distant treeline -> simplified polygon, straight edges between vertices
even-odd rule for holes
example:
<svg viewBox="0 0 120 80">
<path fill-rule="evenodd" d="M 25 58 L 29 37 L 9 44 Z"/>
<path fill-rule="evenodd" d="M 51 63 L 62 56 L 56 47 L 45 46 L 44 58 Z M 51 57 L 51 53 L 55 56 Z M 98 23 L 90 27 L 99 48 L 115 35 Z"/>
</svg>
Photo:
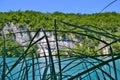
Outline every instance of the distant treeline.
<svg viewBox="0 0 120 80">
<path fill-rule="evenodd" d="M 112 12 L 99 13 L 87 14 L 83 14 L 77 13 L 79 14 L 69 13 L 56 12 L 52 13 L 46 13 L 31 11 L 17 11 L 15 12 L 11 11 L 9 12 L 0 12 L 0 27 L 3 27 L 6 23 L 10 22 L 19 23 L 20 26 L 24 25 L 28 25 L 26 26 L 30 27 L 35 30 L 36 29 L 37 29 L 41 26 L 42 26 L 47 29 L 52 29 L 54 25 L 54 19 L 65 21 L 76 25 L 91 25 L 101 28 L 105 30 L 108 30 L 110 32 L 115 33 L 119 31 L 120 29 L 120 13 Z M 62 25 L 60 25 L 59 28 L 62 28 Z"/>
</svg>

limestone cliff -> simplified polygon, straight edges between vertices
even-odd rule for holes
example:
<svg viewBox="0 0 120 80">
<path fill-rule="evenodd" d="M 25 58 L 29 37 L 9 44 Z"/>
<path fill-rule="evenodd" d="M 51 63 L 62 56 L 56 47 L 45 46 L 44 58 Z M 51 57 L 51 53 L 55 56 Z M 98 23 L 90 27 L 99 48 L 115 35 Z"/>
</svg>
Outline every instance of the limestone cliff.
<svg viewBox="0 0 120 80">
<path fill-rule="evenodd" d="M 7 24 L 3 27 L 3 31 L 5 35 L 10 34 L 9 38 L 13 39 L 17 42 L 22 46 L 27 46 L 29 44 L 30 40 L 30 35 L 32 38 L 35 34 L 35 32 L 32 32 L 28 33 L 26 27 L 27 26 L 19 26 L 18 24 L 14 24 L 11 22 Z M 59 40 L 58 42 L 59 46 L 59 48 L 74 48 L 76 44 L 76 42 L 80 42 L 81 39 L 74 38 L 74 40 L 71 36 L 71 38 L 67 36 L 61 37 L 63 36 L 58 36 Z M 37 52 L 38 52 L 40 56 L 43 56 L 43 52 L 45 51 L 47 56 L 48 54 L 48 47 L 46 41 L 46 40 L 44 37 L 43 39 L 36 43 L 38 48 Z M 52 52 L 55 52 L 56 50 L 56 46 L 55 37 L 53 32 L 46 32 L 49 42 L 51 49 Z M 39 39 L 44 36 L 44 33 L 43 32 L 39 32 L 35 38 L 34 41 L 38 40 Z"/>
<path fill-rule="evenodd" d="M 28 32 L 28 29 L 27 31 L 26 26 L 19 26 L 18 24 L 14 24 L 11 22 L 7 24 L 3 27 L 3 32 L 6 36 L 8 34 L 10 35 L 9 38 L 14 40 L 20 44 L 22 46 L 28 46 L 28 45 L 31 40 L 31 39 L 35 34 L 35 32 L 31 31 L 32 32 Z M 76 43 L 80 45 L 78 46 L 80 46 L 84 45 L 81 43 L 82 39 L 82 36 L 79 36 L 79 38 L 76 38 L 72 36 L 70 38 L 70 35 L 66 35 L 64 36 L 58 36 L 58 44 L 60 49 L 65 48 L 65 49 L 70 48 L 74 48 L 76 47 Z M 42 56 L 45 55 L 43 54 L 45 50 L 46 55 L 48 55 L 48 47 L 46 41 L 46 40 L 44 37 L 43 39 L 36 43 L 37 47 L 38 47 L 37 51 L 41 57 Z M 48 40 L 49 40 L 49 43 L 51 48 L 51 52 L 55 53 L 54 52 L 56 51 L 56 47 L 55 36 L 53 32 L 46 32 Z M 33 42 L 37 41 L 39 39 L 44 36 L 44 33 L 41 31 L 40 31 L 35 38 Z M 105 47 L 103 50 L 103 54 L 108 54 L 108 47 Z M 94 46 L 97 47 L 102 47 L 105 45 L 102 43 L 100 43 L 99 46 Z"/>
</svg>

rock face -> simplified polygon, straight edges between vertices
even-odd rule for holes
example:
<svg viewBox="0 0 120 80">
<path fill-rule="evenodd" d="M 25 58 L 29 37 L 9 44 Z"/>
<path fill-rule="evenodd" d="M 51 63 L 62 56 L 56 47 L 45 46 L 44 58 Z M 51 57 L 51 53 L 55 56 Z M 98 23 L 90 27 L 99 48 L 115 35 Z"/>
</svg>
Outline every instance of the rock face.
<svg viewBox="0 0 120 80">
<path fill-rule="evenodd" d="M 9 36 L 12 40 L 13 39 L 17 42 L 22 46 L 27 46 L 27 45 L 30 41 L 30 39 L 31 41 L 30 36 L 33 37 L 35 34 L 35 32 L 32 32 L 28 33 L 26 27 L 24 26 L 22 26 L 18 28 L 18 25 L 16 25 L 12 23 L 10 23 L 6 24 L 3 28 L 4 35 L 5 34 L 12 34 Z M 59 36 L 58 39 L 59 37 L 58 46 L 59 44 L 59 48 L 74 48 L 76 44 L 76 42 L 80 42 L 82 40 L 78 38 L 79 39 L 75 38 L 77 39 L 74 38 L 73 40 L 72 36 L 70 39 L 68 36 L 62 36 L 64 37 Z M 45 52 L 47 56 L 48 54 L 48 47 L 46 41 L 46 40 L 44 37 L 43 39 L 36 43 L 38 48 L 37 51 L 38 52 L 40 56 L 44 56 L 43 52 L 44 53 Z M 46 32 L 48 40 L 49 40 L 50 48 L 51 48 L 51 52 L 53 52 L 53 54 L 56 50 L 56 46 L 55 37 L 53 33 L 54 32 Z M 39 32 L 36 37 L 35 36 L 34 42 L 38 40 L 39 39 L 44 36 L 44 33 L 43 32 Z"/>
<path fill-rule="evenodd" d="M 3 28 L 4 35 L 5 34 L 12 34 L 8 37 L 12 37 L 10 38 L 13 39 L 21 45 L 25 45 L 25 42 L 29 40 L 29 37 L 27 33 L 23 31 L 26 31 L 25 27 L 21 27 L 18 29 L 17 30 L 18 25 L 14 25 L 13 23 L 10 23 L 6 24 Z M 21 33 L 20 34 L 20 32 L 21 32 Z"/>
<path fill-rule="evenodd" d="M 3 31 L 6 36 L 6 34 L 10 34 L 10 35 L 9 37 L 19 43 L 21 46 L 27 46 L 35 34 L 35 32 L 27 32 L 27 30 L 25 26 L 23 26 L 19 27 L 16 23 L 16 25 L 11 22 L 7 24 L 3 27 Z M 74 48 L 76 47 L 76 43 L 80 45 L 78 46 L 82 46 L 81 42 L 82 40 L 82 36 L 80 36 L 77 38 L 76 38 L 72 36 L 71 37 L 67 35 L 63 36 L 58 36 L 58 40 L 59 38 L 58 42 L 59 48 L 62 49 Z M 45 53 L 47 57 L 48 55 L 48 45 L 47 47 L 48 43 L 47 45 L 46 40 L 44 37 L 43 39 L 36 43 L 37 47 L 37 52 L 39 55 L 40 56 L 44 56 L 44 52 Z M 53 32 L 46 32 L 47 38 L 48 38 L 52 54 L 53 53 L 56 51 L 56 45 L 55 36 Z M 36 37 L 35 37 L 33 42 L 34 42 L 36 41 L 44 36 L 44 33 L 43 32 L 39 32 Z M 107 47 L 103 49 L 103 54 L 108 54 L 109 50 L 108 52 L 108 47 Z M 103 48 L 104 44 L 100 43 L 99 46 L 96 47 L 98 47 L 102 46 Z M 27 49 L 25 47 L 23 48 Z"/>
</svg>

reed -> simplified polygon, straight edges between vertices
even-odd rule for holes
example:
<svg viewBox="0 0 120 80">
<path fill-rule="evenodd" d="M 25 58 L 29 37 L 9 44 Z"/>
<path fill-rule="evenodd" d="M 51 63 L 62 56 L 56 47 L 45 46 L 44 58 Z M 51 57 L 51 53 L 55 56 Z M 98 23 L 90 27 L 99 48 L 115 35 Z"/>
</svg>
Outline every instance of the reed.
<svg viewBox="0 0 120 80">
<path fill-rule="evenodd" d="M 92 76 L 94 75 L 95 80 L 102 80 L 100 79 L 108 80 L 106 79 L 115 80 L 119 80 L 120 78 L 118 77 L 119 73 L 119 71 L 116 62 L 117 61 L 120 59 L 120 55 L 119 54 L 115 54 L 113 48 L 112 50 L 112 45 L 120 40 L 119 37 L 113 36 L 113 34 L 107 33 L 104 31 L 96 31 L 95 27 L 91 29 L 92 28 L 87 28 L 83 26 L 79 26 L 71 23 L 57 20 L 55 20 L 54 23 L 54 30 L 45 30 L 44 28 L 40 28 L 40 29 L 36 31 L 35 35 L 32 37 L 30 34 L 31 31 L 28 31 L 29 33 L 30 42 L 23 52 L 15 61 L 9 62 L 5 59 L 7 59 L 6 53 L 7 55 L 7 51 L 6 46 L 7 46 L 6 42 L 5 35 L 3 35 L 3 41 L 4 45 L 3 52 L 3 56 L 0 65 L 0 72 L 1 70 L 0 77 L 1 75 L 0 79 L 3 80 L 48 80 L 87 80 L 93 80 Z M 62 49 L 59 42 L 60 40 L 58 39 L 62 32 L 63 35 L 64 34 L 69 35 L 67 34 L 77 35 L 81 35 L 90 39 L 98 41 L 100 43 L 104 43 L 105 45 L 96 50 L 93 55 L 87 54 L 82 53 L 77 50 L 73 48 L 62 46 L 66 49 Z M 41 39 L 42 40 L 45 39 L 47 46 L 48 52 L 48 56 L 43 47 L 45 46 L 41 45 L 41 48 L 43 51 L 44 56 L 40 56 L 40 58 L 36 52 L 35 45 L 40 43 Z M 54 31 L 55 40 L 56 46 L 55 51 L 57 55 L 54 55 L 51 48 L 51 43 L 48 38 L 46 31 Z M 109 54 L 104 55 L 100 55 L 97 53 L 107 47 L 109 47 Z M 111 42 L 109 42 L 105 41 L 98 37 L 91 35 L 94 34 L 105 37 L 106 38 L 111 39 Z M 60 30 L 58 25 L 56 24 L 61 24 L 65 25 L 66 29 L 62 30 Z M 42 36 L 37 40 L 35 40 L 36 36 L 40 33 L 38 32 L 43 32 L 44 36 Z M 62 54 L 61 51 L 65 53 L 69 53 L 66 58 L 63 58 L 61 54 Z M 18 71 L 15 71 L 17 67 L 18 68 L 19 67 Z M 28 55 L 31 55 L 29 58 Z M 69 28 L 69 29 L 67 28 L 68 26 Z M 57 58 L 57 59 L 55 58 L 56 56 Z M 9 64 L 13 63 L 12 64 L 12 65 Z M 87 32 L 88 34 L 85 33 Z M 107 57 L 102 57 L 105 56 Z M 107 72 L 106 70 L 107 67 Z"/>
</svg>

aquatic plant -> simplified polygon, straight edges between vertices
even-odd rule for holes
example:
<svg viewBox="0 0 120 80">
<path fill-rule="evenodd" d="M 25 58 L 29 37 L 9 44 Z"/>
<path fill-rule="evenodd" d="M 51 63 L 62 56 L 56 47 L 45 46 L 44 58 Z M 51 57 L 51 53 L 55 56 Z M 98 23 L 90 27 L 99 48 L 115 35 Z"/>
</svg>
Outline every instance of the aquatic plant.
<svg viewBox="0 0 120 80">
<path fill-rule="evenodd" d="M 118 75 L 120 74 L 120 72 L 116 63 L 120 61 L 120 54 L 114 52 L 113 45 L 114 44 L 119 42 L 120 38 L 106 31 L 92 25 L 84 25 L 80 26 L 63 21 L 55 20 L 54 23 L 54 29 L 52 30 L 46 30 L 43 28 L 38 29 L 33 37 L 29 33 L 33 31 L 28 31 L 30 40 L 28 41 L 28 45 L 25 46 L 17 46 L 22 48 L 24 47 L 24 51 L 21 51 L 20 56 L 13 61 L 9 62 L 7 59 L 8 50 L 7 47 L 7 37 L 3 32 L 2 37 L 3 43 L 2 47 L 3 47 L 2 57 L 0 65 L 0 79 L 3 80 L 7 80 L 5 79 L 12 80 L 61 80 L 78 80 L 76 79 L 83 80 L 94 80 L 92 79 L 98 80 L 102 79 L 106 80 L 109 79 L 114 80 L 118 80 L 120 79 Z M 73 48 L 64 46 L 61 46 L 59 42 L 59 37 L 61 33 L 67 35 L 72 35 L 72 37 L 77 36 L 81 36 L 84 38 L 83 40 L 85 47 L 83 48 L 78 45 L 82 41 L 76 41 L 77 47 Z M 35 45 L 40 44 L 41 39 L 42 40 L 45 39 L 47 46 L 48 53 L 46 53 L 43 47 L 43 45 L 41 45 L 41 49 L 43 49 L 43 56 L 38 56 L 38 52 L 37 54 Z M 47 31 L 54 32 L 56 47 L 53 53 L 50 42 L 46 33 Z M 39 32 L 43 32 L 44 36 L 41 36 L 39 39 L 35 40 L 35 39 L 39 33 Z M 59 24 L 65 25 L 64 30 L 59 29 L 59 26 L 56 25 Z M 108 54 L 103 54 L 102 52 L 107 46 L 108 48 Z M 91 45 L 96 45 L 101 43 L 105 45 L 100 46 L 96 48 Z M 96 42 L 96 44 L 91 44 L 91 42 L 90 41 Z M 104 38 L 104 37 L 109 40 L 107 41 L 101 38 Z M 89 40 L 86 44 L 85 40 Z M 19 49 L 16 46 L 15 50 Z M 86 28 L 86 26 L 88 26 L 91 28 Z M 67 28 L 65 27 L 69 27 L 69 29 Z M 10 34 L 14 34 L 13 33 L 10 33 Z M 15 34 L 17 34 L 18 33 L 14 33 Z M 93 51 L 90 50 L 94 49 L 93 50 Z M 64 56 L 65 58 L 62 57 Z"/>
</svg>

